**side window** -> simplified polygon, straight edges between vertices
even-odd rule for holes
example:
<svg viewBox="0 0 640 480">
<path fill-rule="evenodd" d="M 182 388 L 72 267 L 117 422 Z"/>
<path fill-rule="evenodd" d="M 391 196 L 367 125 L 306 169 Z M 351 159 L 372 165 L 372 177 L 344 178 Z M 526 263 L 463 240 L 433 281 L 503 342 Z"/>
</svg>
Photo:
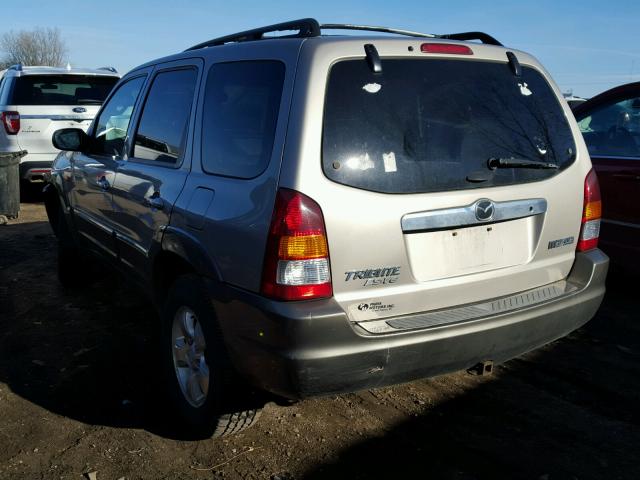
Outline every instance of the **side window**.
<svg viewBox="0 0 640 480">
<path fill-rule="evenodd" d="M 579 119 L 579 126 L 591 155 L 602 156 L 640 157 L 640 97 L 627 99 L 600 107 L 585 117 Z"/>
<path fill-rule="evenodd" d="M 145 79 L 145 77 L 141 76 L 128 81 L 120 86 L 104 107 L 97 121 L 95 131 L 95 136 L 93 144 L 92 153 L 120 158 L 124 155 L 125 140 L 133 109 Z"/>
<path fill-rule="evenodd" d="M 8 77 L 4 76 L 0 77 L 0 105 L 2 105 L 7 104 L 6 97 L 8 97 L 9 83 Z"/>
<path fill-rule="evenodd" d="M 197 76 L 197 71 L 193 69 L 184 69 L 159 73 L 154 79 L 144 106 L 135 139 L 134 150 L 134 158 L 162 162 L 170 164 L 175 164 L 181 156 L 184 149 L 189 117 L 193 100 Z"/>
<path fill-rule="evenodd" d="M 202 159 L 203 169 L 208 173 L 241 178 L 253 178 L 265 170 L 271 157 L 283 86 L 285 71 L 284 63 L 277 61 L 248 61 L 216 64 L 210 68 L 207 81 L 204 102 L 202 133 Z"/>
</svg>

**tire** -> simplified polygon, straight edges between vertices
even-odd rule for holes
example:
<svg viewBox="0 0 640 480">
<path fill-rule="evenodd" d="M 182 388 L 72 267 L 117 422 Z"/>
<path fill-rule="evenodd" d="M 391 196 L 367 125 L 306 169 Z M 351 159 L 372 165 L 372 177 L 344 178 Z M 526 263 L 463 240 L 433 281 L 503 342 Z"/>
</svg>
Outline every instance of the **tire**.
<svg viewBox="0 0 640 480">
<path fill-rule="evenodd" d="M 258 401 L 253 397 L 235 371 L 229 360 L 213 307 L 202 279 L 194 274 L 178 277 L 171 287 L 162 314 L 163 329 L 161 349 L 165 373 L 165 383 L 173 409 L 177 411 L 177 428 L 191 437 L 201 438 L 218 437 L 240 432 L 253 424 L 258 418 L 261 410 Z"/>
</svg>

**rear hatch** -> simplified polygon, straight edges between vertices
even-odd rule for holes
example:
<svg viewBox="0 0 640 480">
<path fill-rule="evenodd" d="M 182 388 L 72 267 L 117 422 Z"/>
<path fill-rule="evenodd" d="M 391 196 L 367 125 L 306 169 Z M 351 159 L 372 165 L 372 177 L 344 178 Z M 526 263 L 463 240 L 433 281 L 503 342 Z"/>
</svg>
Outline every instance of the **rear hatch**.
<svg viewBox="0 0 640 480">
<path fill-rule="evenodd" d="M 18 146 L 32 154 L 54 153 L 56 151 L 52 144 L 51 137 L 56 130 L 69 127 L 82 129 L 86 131 L 112 87 L 118 81 L 118 77 L 112 76 L 60 74 L 56 75 L 25 75 L 16 78 L 12 90 L 9 94 L 9 110 L 19 111 L 21 124 L 17 138 Z"/>
<path fill-rule="evenodd" d="M 573 264 L 581 217 L 584 173 L 576 171 L 578 154 L 574 126 L 570 124 L 555 92 L 540 69 L 523 63 L 521 76 L 516 76 L 502 48 L 473 46 L 476 55 L 470 58 L 451 55 L 407 56 L 407 50 L 420 52 L 420 44 L 411 43 L 400 50 L 397 43 L 377 41 L 383 71 L 375 74 L 364 57 L 332 61 L 326 82 L 321 140 L 321 178 L 308 183 L 299 177 L 297 186 L 321 204 L 327 228 L 334 295 L 354 322 L 457 307 L 528 291 L 540 296 L 536 288 L 564 280 Z M 313 140 L 303 140 L 303 152 L 313 148 Z M 478 58 L 483 50 L 488 58 Z"/>
</svg>

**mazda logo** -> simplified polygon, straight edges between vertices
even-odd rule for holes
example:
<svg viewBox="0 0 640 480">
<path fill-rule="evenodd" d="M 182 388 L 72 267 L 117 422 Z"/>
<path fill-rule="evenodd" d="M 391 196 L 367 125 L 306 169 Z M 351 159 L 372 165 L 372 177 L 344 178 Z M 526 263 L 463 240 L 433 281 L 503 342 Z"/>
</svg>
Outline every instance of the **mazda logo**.
<svg viewBox="0 0 640 480">
<path fill-rule="evenodd" d="M 487 199 L 483 199 L 476 202 L 475 207 L 475 215 L 478 221 L 488 221 L 492 219 L 494 215 L 495 208 L 493 202 Z"/>
</svg>

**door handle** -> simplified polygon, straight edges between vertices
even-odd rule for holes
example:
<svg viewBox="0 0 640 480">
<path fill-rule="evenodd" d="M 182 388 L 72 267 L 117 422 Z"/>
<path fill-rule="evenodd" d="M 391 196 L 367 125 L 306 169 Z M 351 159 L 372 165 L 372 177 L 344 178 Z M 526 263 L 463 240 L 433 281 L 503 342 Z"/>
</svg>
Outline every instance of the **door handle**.
<svg viewBox="0 0 640 480">
<path fill-rule="evenodd" d="M 110 184 L 108 180 L 107 180 L 105 176 L 101 176 L 97 181 L 97 185 L 103 190 L 107 190 L 110 188 Z"/>
<path fill-rule="evenodd" d="M 150 207 L 158 210 L 162 210 L 164 207 L 164 201 L 160 196 L 158 192 L 154 192 L 150 197 L 145 197 L 145 201 L 146 205 Z"/>
</svg>

